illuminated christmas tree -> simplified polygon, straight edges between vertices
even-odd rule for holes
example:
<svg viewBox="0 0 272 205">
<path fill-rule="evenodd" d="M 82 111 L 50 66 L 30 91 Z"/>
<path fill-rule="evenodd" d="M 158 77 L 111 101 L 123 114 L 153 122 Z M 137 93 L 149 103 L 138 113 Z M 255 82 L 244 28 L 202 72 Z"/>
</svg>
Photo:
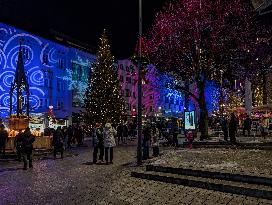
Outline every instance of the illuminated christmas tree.
<svg viewBox="0 0 272 205">
<path fill-rule="evenodd" d="M 100 123 L 104 124 L 107 122 L 116 123 L 120 122 L 124 113 L 124 102 L 120 94 L 120 87 L 117 73 L 114 70 L 114 58 L 111 53 L 109 44 L 105 31 L 105 29 L 100 40 L 101 41 L 97 55 L 97 60 L 93 67 L 93 72 L 91 72 L 89 80 L 89 84 L 86 92 L 85 101 L 85 106 L 86 110 L 85 115 L 85 119 L 88 124 L 93 125 L 96 123 Z"/>
</svg>

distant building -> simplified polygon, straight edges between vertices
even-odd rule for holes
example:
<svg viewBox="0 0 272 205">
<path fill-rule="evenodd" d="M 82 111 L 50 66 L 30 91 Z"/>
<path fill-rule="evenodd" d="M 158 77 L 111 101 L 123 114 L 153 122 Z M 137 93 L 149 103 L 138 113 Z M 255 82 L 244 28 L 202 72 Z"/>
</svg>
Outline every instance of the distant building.
<svg viewBox="0 0 272 205">
<path fill-rule="evenodd" d="M 0 118 L 8 118 L 10 97 L 9 96 L 10 86 L 14 79 L 15 70 L 19 51 L 19 42 L 22 41 L 23 60 L 30 91 L 30 114 L 33 116 L 38 115 L 45 118 L 49 109 L 49 106 L 53 106 L 53 113 L 56 119 L 69 119 L 70 123 L 72 114 L 81 112 L 84 100 L 83 99 L 92 63 L 95 59 L 95 55 L 89 53 L 70 41 L 64 41 L 62 37 L 58 39 L 61 43 L 54 42 L 2 23 L 0 23 Z M 14 107 L 16 104 L 16 95 L 13 95 Z"/>
<path fill-rule="evenodd" d="M 166 80 L 169 80 L 169 76 L 160 75 L 156 69 L 153 65 L 149 65 L 146 69 L 147 71 L 145 75 L 142 80 L 142 112 L 143 116 L 147 118 L 158 117 L 170 117 L 172 116 L 181 117 L 184 109 L 184 95 L 177 91 L 170 89 L 166 87 Z M 127 59 L 123 60 L 118 60 L 118 75 L 121 87 L 121 95 L 124 97 L 126 105 L 125 105 L 127 113 L 128 118 L 136 117 L 138 110 L 137 106 L 138 104 L 138 75 L 137 68 L 130 60 Z"/>
</svg>

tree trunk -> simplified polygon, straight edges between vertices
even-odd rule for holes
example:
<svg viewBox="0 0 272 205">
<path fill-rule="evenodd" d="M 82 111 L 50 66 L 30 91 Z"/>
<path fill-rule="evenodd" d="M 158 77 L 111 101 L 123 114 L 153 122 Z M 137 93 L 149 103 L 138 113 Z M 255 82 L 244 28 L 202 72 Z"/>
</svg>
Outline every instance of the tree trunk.
<svg viewBox="0 0 272 205">
<path fill-rule="evenodd" d="M 205 92 L 204 94 L 205 86 L 205 82 L 198 82 L 197 84 L 199 95 L 199 103 L 200 113 L 199 126 L 201 134 L 200 139 L 201 140 L 208 138 L 208 113 L 206 105 Z"/>
</svg>

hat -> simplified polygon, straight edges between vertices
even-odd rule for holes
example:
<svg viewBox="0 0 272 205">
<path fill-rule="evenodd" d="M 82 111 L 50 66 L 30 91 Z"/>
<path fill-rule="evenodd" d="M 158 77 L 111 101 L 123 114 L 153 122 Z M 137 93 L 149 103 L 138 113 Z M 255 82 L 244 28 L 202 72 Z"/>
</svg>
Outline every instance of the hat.
<svg viewBox="0 0 272 205">
<path fill-rule="evenodd" d="M 110 123 L 106 123 L 105 126 L 105 128 L 111 128 L 112 127 Z"/>
</svg>

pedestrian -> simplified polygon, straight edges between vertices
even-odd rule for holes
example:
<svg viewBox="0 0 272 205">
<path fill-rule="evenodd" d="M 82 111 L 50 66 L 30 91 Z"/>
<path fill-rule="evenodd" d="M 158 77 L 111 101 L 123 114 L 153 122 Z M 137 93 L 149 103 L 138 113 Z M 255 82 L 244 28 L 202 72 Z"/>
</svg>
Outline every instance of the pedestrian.
<svg viewBox="0 0 272 205">
<path fill-rule="evenodd" d="M 102 128 L 100 123 L 96 123 L 96 125 L 94 129 L 93 130 L 93 148 L 94 146 L 93 155 L 93 162 L 94 164 L 97 163 L 97 156 L 99 150 L 99 161 L 101 162 L 105 161 L 103 160 L 104 154 L 104 141 L 103 132 L 103 128 Z"/>
<path fill-rule="evenodd" d="M 151 139 L 151 143 L 153 151 L 153 156 L 156 157 L 159 155 L 159 135 L 160 135 L 158 127 L 155 124 L 152 128 Z"/>
<path fill-rule="evenodd" d="M 222 117 L 220 122 L 221 128 L 223 132 L 224 136 L 224 140 L 227 141 L 228 141 L 228 121 L 226 117 Z"/>
<path fill-rule="evenodd" d="M 143 130 L 143 137 L 144 135 L 143 140 L 143 160 L 149 159 L 149 146 L 151 138 L 151 126 L 149 122 L 148 121 Z"/>
<path fill-rule="evenodd" d="M 236 144 L 236 137 L 238 126 L 238 121 L 234 113 L 232 113 L 230 118 L 229 127 L 229 133 L 230 141 L 232 144 Z"/>
<path fill-rule="evenodd" d="M 2 155 L 5 156 L 6 145 L 8 138 L 8 133 L 5 129 L 5 126 L 2 124 L 0 124 L 0 152 L 4 154 Z"/>
<path fill-rule="evenodd" d="M 22 147 L 24 134 L 21 129 L 20 129 L 18 134 L 16 135 L 15 139 L 14 143 L 15 142 L 16 151 L 17 155 L 17 159 L 20 163 L 22 159 Z"/>
<path fill-rule="evenodd" d="M 64 150 L 63 149 L 64 143 L 64 139 L 61 129 L 61 127 L 59 126 L 53 135 L 53 139 L 54 153 L 54 159 L 56 159 L 57 152 L 60 152 L 61 153 L 61 157 L 63 160 L 63 154 Z"/>
<path fill-rule="evenodd" d="M 250 137 L 250 133 L 251 129 L 252 121 L 249 116 L 250 115 L 246 115 L 246 117 L 244 121 L 243 132 L 244 137 L 245 135 L 245 131 L 247 131 L 248 137 Z"/>
<path fill-rule="evenodd" d="M 32 160 L 33 144 L 35 140 L 35 138 L 32 134 L 29 127 L 27 127 L 24 132 L 22 139 L 22 152 L 24 164 L 24 170 L 27 170 L 27 160 L 29 160 L 29 168 L 31 168 L 33 167 Z"/>
<path fill-rule="evenodd" d="M 62 129 L 62 133 L 64 138 L 64 150 L 67 150 L 68 144 L 68 130 L 66 126 L 65 125 Z"/>
<path fill-rule="evenodd" d="M 114 129 L 110 123 L 106 123 L 105 126 L 103 133 L 104 138 L 105 154 L 105 160 L 107 165 L 108 163 L 108 161 L 111 165 L 113 162 L 113 147 L 115 147 L 116 146 L 115 137 L 117 135 L 117 131 Z M 108 151 L 110 151 L 110 162 L 108 160 Z"/>
<path fill-rule="evenodd" d="M 177 137 L 179 133 L 178 127 L 175 125 L 173 131 L 173 145 L 174 147 L 178 147 L 178 138 Z"/>
<path fill-rule="evenodd" d="M 121 122 L 117 127 L 117 140 L 118 146 L 120 144 L 120 140 L 123 140 L 123 126 Z"/>
<path fill-rule="evenodd" d="M 128 128 L 127 123 L 124 123 L 123 126 L 123 141 L 122 141 L 125 145 L 127 143 L 128 133 Z"/>
<path fill-rule="evenodd" d="M 70 149 L 71 149 L 71 145 L 73 137 L 73 127 L 70 125 L 69 125 L 67 133 L 68 137 L 67 142 L 67 148 Z"/>
</svg>

